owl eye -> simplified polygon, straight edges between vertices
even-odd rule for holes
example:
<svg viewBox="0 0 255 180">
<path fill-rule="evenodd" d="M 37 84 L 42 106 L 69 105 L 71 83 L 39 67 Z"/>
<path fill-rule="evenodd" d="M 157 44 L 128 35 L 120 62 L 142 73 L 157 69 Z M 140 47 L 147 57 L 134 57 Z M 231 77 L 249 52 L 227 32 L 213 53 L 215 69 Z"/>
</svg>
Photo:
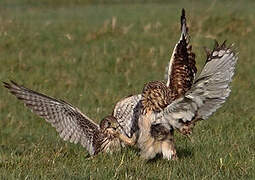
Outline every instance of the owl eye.
<svg viewBox="0 0 255 180">
<path fill-rule="evenodd" d="M 178 119 L 179 124 L 180 123 L 184 123 L 183 119 L 179 118 L 181 119 Z"/>
</svg>

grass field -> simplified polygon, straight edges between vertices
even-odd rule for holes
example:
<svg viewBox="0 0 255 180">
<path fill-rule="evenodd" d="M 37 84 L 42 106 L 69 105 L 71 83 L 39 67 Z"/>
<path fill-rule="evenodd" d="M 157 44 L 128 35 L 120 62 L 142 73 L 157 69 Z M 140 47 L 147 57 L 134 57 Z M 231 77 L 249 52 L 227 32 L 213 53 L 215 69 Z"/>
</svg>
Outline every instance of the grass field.
<svg viewBox="0 0 255 180">
<path fill-rule="evenodd" d="M 255 5 L 254 1 L 192 1 L 169 2 L 163 1 L 144 3 L 140 1 L 136 3 L 125 1 L 96 1 L 98 2 L 76 0 L 72 1 L 62 0 L 53 1 L 47 0 L 2 0 L 0 4 L 0 81 L 14 80 L 28 87 L 51 96 L 63 99 L 80 108 L 86 114 L 97 122 L 103 117 L 111 112 L 115 103 L 121 98 L 130 94 L 140 93 L 145 83 L 152 80 L 162 80 L 172 50 L 179 37 L 179 21 L 180 11 L 182 7 L 186 8 L 192 46 L 195 52 L 198 69 L 202 66 L 205 60 L 204 46 L 212 48 L 214 38 L 221 42 L 226 39 L 229 43 L 234 42 L 239 52 L 239 57 L 231 95 L 227 102 L 224 106 L 206 121 L 198 123 L 193 133 L 194 143 L 176 133 L 177 152 L 179 156 L 179 161 L 167 161 L 159 158 L 151 162 L 144 162 L 139 156 L 139 151 L 129 148 L 113 154 L 101 154 L 94 158 L 88 158 L 88 152 L 80 146 L 62 141 L 55 130 L 43 120 L 33 114 L 12 96 L 4 88 L 0 87 L 0 179 L 134 179 L 207 179 L 255 179 L 255 56 Z"/>
</svg>

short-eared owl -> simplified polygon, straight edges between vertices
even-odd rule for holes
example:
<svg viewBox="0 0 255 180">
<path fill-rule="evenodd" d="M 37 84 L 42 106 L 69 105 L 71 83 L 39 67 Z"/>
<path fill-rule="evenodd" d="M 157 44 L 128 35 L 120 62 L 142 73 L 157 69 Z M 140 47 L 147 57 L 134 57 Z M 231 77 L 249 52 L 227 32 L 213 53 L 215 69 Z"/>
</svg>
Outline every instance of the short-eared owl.
<svg viewBox="0 0 255 180">
<path fill-rule="evenodd" d="M 56 99 L 34 91 L 19 85 L 11 80 L 11 83 L 4 82 L 4 86 L 14 95 L 36 114 L 43 118 L 53 126 L 64 140 L 69 141 L 76 144 L 79 143 L 88 150 L 90 155 L 95 155 L 102 151 L 103 152 L 109 152 L 117 150 L 121 147 L 121 143 L 130 144 L 129 139 L 127 139 L 125 134 L 120 133 L 121 127 L 116 118 L 112 115 L 107 116 L 101 121 L 99 125 L 94 122 L 88 117 L 82 113 L 79 109 L 64 101 Z M 118 103 L 124 106 L 129 99 L 124 99 Z M 129 103 L 128 102 L 127 107 L 133 104 Z M 114 108 L 118 109 L 120 108 L 118 105 Z M 125 115 L 120 113 L 124 119 Z"/>
<path fill-rule="evenodd" d="M 189 43 L 188 29 L 186 23 L 185 12 L 183 8 L 181 19 L 181 36 L 179 41 L 174 48 L 170 61 L 168 69 L 167 80 L 166 84 L 160 81 L 156 81 L 147 83 L 143 89 L 142 98 L 142 113 L 139 122 L 141 134 L 141 138 L 137 141 L 140 147 L 142 152 L 142 156 L 146 158 L 152 158 L 158 153 L 162 153 L 164 158 L 168 159 L 168 160 L 177 158 L 176 152 L 173 139 L 173 135 L 174 129 L 173 125 L 167 122 L 163 124 L 154 116 L 164 110 L 167 106 L 173 102 L 178 98 L 184 95 L 190 88 L 192 84 L 195 74 L 197 71 L 195 64 L 195 55 L 192 51 L 192 47 Z"/>
<path fill-rule="evenodd" d="M 142 114 L 139 120 L 139 127 L 142 135 L 138 142 L 143 154 L 147 158 L 152 158 L 158 153 L 162 153 L 164 158 L 171 159 L 176 157 L 176 153 L 173 142 L 173 128 L 185 135 L 191 134 L 192 128 L 196 121 L 206 119 L 222 105 L 226 100 L 230 93 L 230 83 L 234 74 L 235 65 L 238 58 L 237 57 L 233 50 L 233 46 L 226 47 L 225 42 L 221 45 L 217 43 L 212 51 L 207 50 L 207 58 L 204 66 L 200 74 L 195 77 L 197 70 L 195 64 L 195 56 L 189 43 L 188 29 L 186 25 L 185 11 L 182 9 L 181 24 L 181 37 L 174 49 L 169 65 L 166 84 L 158 81 L 146 84 L 143 90 L 142 97 Z"/>
<path fill-rule="evenodd" d="M 134 138 L 141 151 L 141 156 L 147 159 L 153 158 L 158 153 L 163 153 L 163 158 L 172 159 L 176 158 L 176 152 L 173 141 L 173 126 L 167 122 L 163 124 L 156 117 L 156 115 L 165 109 L 171 102 L 180 97 L 190 88 L 197 70 L 195 66 L 195 55 L 192 51 L 192 48 L 189 44 L 185 14 L 183 9 L 181 19 L 181 36 L 179 41 L 175 47 L 168 67 L 167 84 L 160 81 L 149 82 L 145 86 L 141 95 L 133 96 L 136 97 L 136 108 L 133 110 L 129 110 L 130 116 L 123 121 L 122 127 L 127 130 L 129 137 L 137 136 Z M 130 131 L 131 126 L 135 127 L 136 131 Z"/>
<path fill-rule="evenodd" d="M 170 159 L 177 159 L 174 143 L 173 134 L 174 128 L 185 135 L 189 135 L 195 123 L 199 120 L 206 119 L 222 105 L 226 100 L 230 93 L 230 85 L 234 71 L 237 57 L 233 50 L 233 46 L 226 47 L 225 42 L 221 45 L 216 44 L 212 51 L 207 51 L 207 58 L 204 66 L 200 74 L 196 76 L 197 69 L 195 65 L 195 55 L 192 51 L 192 47 L 189 43 L 188 29 L 186 23 L 185 12 L 183 8 L 181 19 L 181 36 L 173 51 L 169 64 L 167 75 L 167 84 L 160 81 L 148 82 L 144 87 L 141 95 L 134 96 L 136 101 L 131 104 L 136 104 L 134 109 L 129 109 L 130 115 L 126 117 L 122 126 L 129 131 L 129 137 L 134 136 L 138 146 L 141 151 L 141 156 L 149 160 L 159 153 L 163 153 L 163 158 Z M 131 127 L 137 127 L 137 131 L 130 131 Z"/>
<path fill-rule="evenodd" d="M 112 115 L 106 117 L 101 121 L 99 125 L 94 122 L 76 108 L 64 101 L 55 99 L 28 89 L 13 82 L 3 84 L 7 89 L 19 99 L 23 101 L 33 112 L 45 119 L 58 131 L 63 139 L 75 143 L 79 143 L 87 149 L 92 156 L 102 151 L 104 152 L 113 151 L 126 144 L 131 145 L 137 144 L 141 151 L 141 156 L 146 159 L 154 158 L 156 154 L 162 153 L 164 158 L 169 160 L 177 158 L 174 142 L 173 133 L 175 129 L 185 135 L 189 135 L 193 127 L 198 120 L 206 119 L 222 105 L 226 100 L 230 93 L 230 85 L 234 72 L 237 56 L 233 50 L 233 46 L 226 47 L 225 42 L 221 45 L 216 44 L 212 51 L 207 50 L 207 58 L 204 66 L 200 74 L 196 76 L 195 55 L 189 42 L 188 29 L 186 23 L 185 11 L 182 9 L 181 24 L 181 35 L 180 39 L 174 48 L 169 64 L 167 74 L 167 83 L 157 81 L 146 83 L 141 94 L 130 96 L 119 101 L 115 106 Z"/>
</svg>

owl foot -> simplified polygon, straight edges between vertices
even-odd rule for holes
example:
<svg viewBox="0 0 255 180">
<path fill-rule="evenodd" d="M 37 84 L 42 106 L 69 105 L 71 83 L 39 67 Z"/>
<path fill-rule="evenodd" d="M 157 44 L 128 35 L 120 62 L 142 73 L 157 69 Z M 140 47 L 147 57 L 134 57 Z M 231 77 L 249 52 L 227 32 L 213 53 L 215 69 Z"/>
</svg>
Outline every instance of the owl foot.
<svg viewBox="0 0 255 180">
<path fill-rule="evenodd" d="M 126 136 L 127 135 L 119 134 L 119 139 L 125 143 L 126 144 L 131 146 L 135 145 L 136 141 L 136 136 L 134 133 L 131 138 L 130 138 Z"/>
<path fill-rule="evenodd" d="M 178 159 L 175 147 L 173 142 L 171 141 L 166 141 L 162 143 L 162 150 L 163 158 L 169 160 L 176 160 Z"/>
<path fill-rule="evenodd" d="M 120 134 L 119 131 L 117 131 L 111 128 L 107 129 L 108 133 L 112 136 L 116 138 L 119 138 Z"/>
<path fill-rule="evenodd" d="M 180 128 L 179 132 L 185 136 L 193 143 L 194 141 L 190 135 L 192 134 L 192 132 L 194 125 L 192 124 L 188 125 L 184 125 L 184 126 Z"/>
<path fill-rule="evenodd" d="M 192 133 L 193 126 L 187 125 L 185 125 L 180 128 L 180 132 L 184 135 L 191 135 Z"/>
</svg>

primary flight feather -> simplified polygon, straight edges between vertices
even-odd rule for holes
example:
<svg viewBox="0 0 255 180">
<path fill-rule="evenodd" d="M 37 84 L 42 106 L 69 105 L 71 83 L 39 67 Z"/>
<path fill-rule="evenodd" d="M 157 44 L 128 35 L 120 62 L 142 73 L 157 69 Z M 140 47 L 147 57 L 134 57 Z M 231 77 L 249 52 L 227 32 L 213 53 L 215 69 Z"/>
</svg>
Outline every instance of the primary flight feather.
<svg viewBox="0 0 255 180">
<path fill-rule="evenodd" d="M 79 143 L 88 150 L 90 155 L 95 155 L 101 152 L 111 152 L 116 150 L 120 148 L 122 143 L 129 144 L 129 141 L 126 141 L 126 135 L 121 133 L 120 131 L 123 131 L 121 126 L 114 115 L 107 116 L 98 124 L 82 113 L 79 109 L 64 101 L 53 98 L 37 92 L 20 85 L 12 81 L 9 83 L 3 82 L 4 86 L 14 95 L 20 100 L 23 101 L 26 106 L 39 116 L 43 118 L 53 126 L 57 131 L 62 139 L 76 144 Z M 119 111 L 119 115 L 126 116 L 122 114 L 123 108 Z M 125 105 L 127 100 L 123 99 L 124 102 L 118 102 Z M 119 109 L 118 104 L 115 108 Z"/>
</svg>

